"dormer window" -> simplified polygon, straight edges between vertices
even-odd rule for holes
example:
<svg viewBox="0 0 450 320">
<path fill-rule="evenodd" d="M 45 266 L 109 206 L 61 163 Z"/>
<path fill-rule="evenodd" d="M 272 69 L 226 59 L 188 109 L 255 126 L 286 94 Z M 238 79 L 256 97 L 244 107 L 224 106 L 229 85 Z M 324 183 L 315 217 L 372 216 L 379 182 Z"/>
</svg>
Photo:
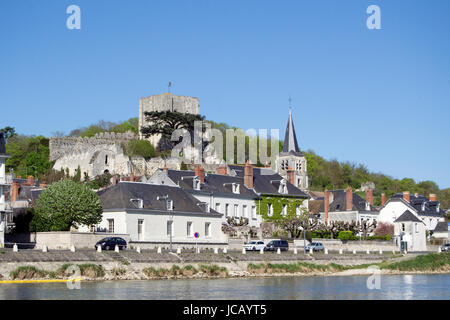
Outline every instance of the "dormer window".
<svg viewBox="0 0 450 320">
<path fill-rule="evenodd" d="M 166 206 L 168 211 L 172 211 L 173 209 L 173 200 L 169 199 L 167 199 L 166 202 Z"/>
<path fill-rule="evenodd" d="M 366 211 L 370 211 L 370 204 L 371 203 L 367 202 L 365 204 L 365 209 Z"/>
<path fill-rule="evenodd" d="M 437 203 L 436 208 L 436 212 L 439 212 L 440 210 L 440 203 Z"/>
<path fill-rule="evenodd" d="M 134 204 L 137 208 L 142 209 L 143 207 L 143 199 L 138 198 L 136 199 L 130 199 L 130 202 Z"/>
<path fill-rule="evenodd" d="M 287 184 L 285 179 L 284 179 L 282 180 L 281 180 L 278 192 L 282 194 L 287 194 Z"/>
<path fill-rule="evenodd" d="M 194 176 L 193 183 L 193 189 L 196 190 L 201 190 L 201 182 L 199 177 L 197 175 L 195 178 Z"/>
<path fill-rule="evenodd" d="M 208 202 L 202 202 L 198 204 L 202 209 L 205 212 L 210 212 L 210 207 Z"/>
<path fill-rule="evenodd" d="M 240 184 L 234 183 L 232 185 L 232 192 L 236 194 L 239 194 L 240 192 Z"/>
<path fill-rule="evenodd" d="M 421 211 L 423 211 L 424 213 L 425 209 L 425 202 L 423 202 L 421 206 Z"/>
</svg>

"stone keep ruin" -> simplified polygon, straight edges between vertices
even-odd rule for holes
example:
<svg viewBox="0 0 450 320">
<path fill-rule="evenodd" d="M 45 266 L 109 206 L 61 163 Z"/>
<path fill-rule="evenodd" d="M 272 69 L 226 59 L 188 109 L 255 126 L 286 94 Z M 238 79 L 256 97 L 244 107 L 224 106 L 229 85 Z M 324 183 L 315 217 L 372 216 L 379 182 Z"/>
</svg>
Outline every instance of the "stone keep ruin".
<svg viewBox="0 0 450 320">
<path fill-rule="evenodd" d="M 152 175 L 159 167 L 163 167 L 165 162 L 160 158 L 154 158 L 146 161 L 142 156 L 129 156 L 124 153 L 123 147 L 130 141 L 138 138 L 133 132 L 121 133 L 110 133 L 106 132 L 97 134 L 93 138 L 83 137 L 76 137 L 50 138 L 50 160 L 55 162 L 53 169 L 58 170 L 69 168 L 69 175 L 75 175 L 78 166 L 80 166 L 82 178 L 86 172 L 90 178 L 108 172 L 112 174 L 124 175 L 128 175 L 132 172 L 136 175 Z M 177 161 L 171 159 L 167 161 L 167 166 L 173 169 L 179 169 L 180 165 Z"/>
</svg>

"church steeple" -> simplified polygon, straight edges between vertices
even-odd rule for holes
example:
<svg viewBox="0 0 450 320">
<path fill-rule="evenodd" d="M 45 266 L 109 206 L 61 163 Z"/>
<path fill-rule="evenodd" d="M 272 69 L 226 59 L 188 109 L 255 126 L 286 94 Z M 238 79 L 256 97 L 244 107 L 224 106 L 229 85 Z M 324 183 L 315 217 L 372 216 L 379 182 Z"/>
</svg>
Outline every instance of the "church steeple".
<svg viewBox="0 0 450 320">
<path fill-rule="evenodd" d="M 289 115 L 284 141 L 283 149 L 282 153 L 285 154 L 302 155 L 298 146 L 295 130 L 292 117 L 292 109 L 290 105 L 289 110 Z"/>
</svg>

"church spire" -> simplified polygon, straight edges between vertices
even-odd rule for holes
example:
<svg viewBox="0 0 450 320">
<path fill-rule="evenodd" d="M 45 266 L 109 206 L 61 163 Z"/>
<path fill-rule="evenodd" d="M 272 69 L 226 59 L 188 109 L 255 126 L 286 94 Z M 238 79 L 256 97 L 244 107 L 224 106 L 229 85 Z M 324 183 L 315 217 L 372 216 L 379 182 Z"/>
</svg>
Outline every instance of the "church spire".
<svg viewBox="0 0 450 320">
<path fill-rule="evenodd" d="M 284 141 L 283 149 L 282 153 L 290 153 L 296 155 L 301 155 L 300 149 L 299 149 L 298 145 L 294 126 L 292 117 L 292 113 L 291 98 L 289 98 L 289 115 Z"/>
</svg>

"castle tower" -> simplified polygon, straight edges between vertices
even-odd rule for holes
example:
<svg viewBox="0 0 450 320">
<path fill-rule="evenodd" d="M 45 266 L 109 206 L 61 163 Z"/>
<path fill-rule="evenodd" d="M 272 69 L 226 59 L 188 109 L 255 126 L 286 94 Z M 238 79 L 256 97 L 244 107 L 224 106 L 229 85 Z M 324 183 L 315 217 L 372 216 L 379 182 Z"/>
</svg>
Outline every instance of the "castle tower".
<svg viewBox="0 0 450 320">
<path fill-rule="evenodd" d="M 288 181 L 294 181 L 294 185 L 303 190 L 308 190 L 307 164 L 306 159 L 299 149 L 292 116 L 292 111 L 290 106 L 288 121 L 285 134 L 283 150 L 278 156 L 276 160 L 276 171 Z"/>
<path fill-rule="evenodd" d="M 145 112 L 158 111 L 174 111 L 182 113 L 196 114 L 200 114 L 199 103 L 198 98 L 192 97 L 174 95 L 170 93 L 165 93 L 158 95 L 154 95 L 144 98 L 140 98 L 139 105 L 139 138 L 144 140 L 144 136 L 140 132 L 142 127 L 150 125 L 150 124 L 145 118 Z M 156 148 L 161 138 L 161 135 L 155 135 L 148 138 L 148 139 L 155 148 Z"/>
</svg>

